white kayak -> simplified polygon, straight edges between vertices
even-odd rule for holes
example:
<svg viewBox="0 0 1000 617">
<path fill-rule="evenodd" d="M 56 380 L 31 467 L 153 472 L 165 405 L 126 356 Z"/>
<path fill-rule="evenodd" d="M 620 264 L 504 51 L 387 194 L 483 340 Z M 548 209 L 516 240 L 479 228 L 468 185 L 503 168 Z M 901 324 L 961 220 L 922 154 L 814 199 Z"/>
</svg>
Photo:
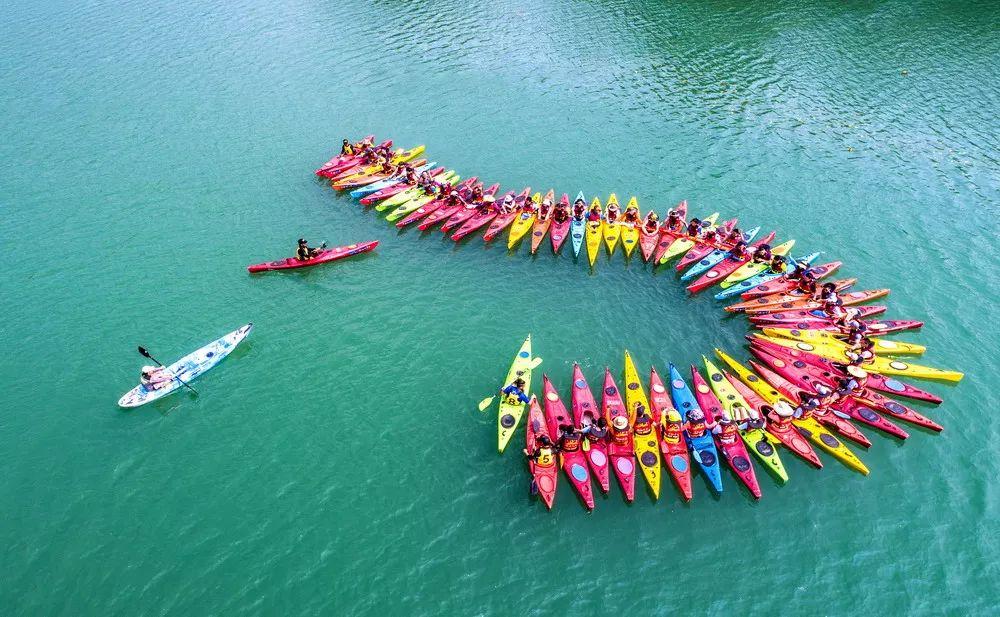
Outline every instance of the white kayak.
<svg viewBox="0 0 1000 617">
<path fill-rule="evenodd" d="M 185 387 L 182 382 L 190 382 L 216 365 L 236 348 L 251 331 L 253 324 L 249 323 L 198 349 L 165 368 L 176 378 L 155 390 L 148 389 L 143 385 L 138 385 L 120 398 L 117 405 L 126 408 L 137 407 L 166 396 L 179 389 Z"/>
</svg>

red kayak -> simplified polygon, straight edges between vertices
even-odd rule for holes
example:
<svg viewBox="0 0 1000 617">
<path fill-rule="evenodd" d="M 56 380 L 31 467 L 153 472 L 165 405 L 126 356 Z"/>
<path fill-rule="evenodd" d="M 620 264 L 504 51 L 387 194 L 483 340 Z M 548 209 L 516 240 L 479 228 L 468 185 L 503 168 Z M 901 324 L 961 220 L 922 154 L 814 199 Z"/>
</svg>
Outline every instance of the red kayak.
<svg viewBox="0 0 1000 617">
<path fill-rule="evenodd" d="M 789 450 L 817 468 L 823 468 L 822 462 L 809 442 L 804 438 L 792 424 L 782 430 L 776 423 L 767 422 L 766 432 L 778 440 Z M 745 401 L 763 418 L 768 419 L 768 413 L 771 408 L 759 395 L 734 376 L 728 373 L 724 373 L 725 377 Z"/>
<path fill-rule="evenodd" d="M 736 259 L 731 255 L 727 255 L 721 262 L 717 264 L 705 273 L 693 283 L 687 286 L 687 290 L 691 293 L 697 293 L 720 282 L 750 261 L 750 257 L 743 259 Z M 756 241 L 748 247 L 748 255 L 752 255 L 753 251 L 758 247 L 764 244 L 770 244 L 776 235 L 773 231 L 764 237 Z"/>
<path fill-rule="evenodd" d="M 742 439 L 737 432 L 733 432 L 735 439 L 730 443 L 723 442 L 719 434 L 712 434 L 717 446 L 721 452 L 732 470 L 748 489 L 755 499 L 760 499 L 761 491 L 748 453 Z M 709 426 L 713 425 L 723 413 L 722 405 L 695 366 L 691 365 L 691 369 L 693 390 L 699 407 L 704 413 L 706 422 Z"/>
<path fill-rule="evenodd" d="M 819 383 L 831 388 L 835 385 L 825 380 L 820 380 L 810 373 L 808 364 L 801 362 L 796 366 L 764 350 L 756 345 L 752 345 L 750 350 L 752 354 L 765 363 L 783 377 L 797 386 L 812 393 L 816 392 L 816 384 Z M 908 433 L 898 426 L 874 412 L 871 408 L 848 398 L 831 405 L 831 409 L 842 413 L 857 421 L 882 431 L 900 439 L 908 439 Z"/>
<path fill-rule="evenodd" d="M 503 230 L 507 228 L 520 213 L 516 208 L 512 208 L 510 212 L 501 212 L 494 218 L 483 237 L 484 241 L 489 242 L 496 238 Z"/>
<path fill-rule="evenodd" d="M 426 230 L 440 222 L 450 218 L 455 214 L 466 208 L 462 203 L 456 206 L 439 208 L 434 212 L 426 217 L 418 227 L 422 230 Z M 499 184 L 495 184 L 483 192 L 484 196 L 488 194 L 490 195 L 495 194 L 499 188 Z M 476 208 L 471 208 L 473 214 Z"/>
<path fill-rule="evenodd" d="M 784 277 L 778 278 L 756 286 L 741 293 L 741 298 L 747 300 L 763 296 L 792 292 L 797 289 L 798 281 L 790 280 Z M 843 264 L 839 260 L 818 266 L 809 268 L 818 279 L 828 276 L 838 269 Z"/>
<path fill-rule="evenodd" d="M 678 431 L 678 438 L 672 442 L 664 439 L 665 434 L 664 430 L 671 412 L 679 414 L 675 408 L 660 376 L 653 368 L 650 375 L 650 396 L 649 400 L 653 419 L 659 433 L 660 447 L 663 459 L 683 497 L 688 501 L 693 497 L 689 454 L 682 433 Z"/>
<path fill-rule="evenodd" d="M 363 160 L 362 155 L 339 155 L 332 158 L 315 172 L 318 176 L 329 178 L 340 173 L 343 170 L 360 164 Z M 392 140 L 385 140 L 380 146 L 391 148 L 392 144 Z M 373 142 L 375 135 L 368 135 L 363 141 Z"/>
<path fill-rule="evenodd" d="M 560 199 L 559 206 L 565 207 L 567 214 L 566 220 L 560 223 L 555 220 L 554 215 L 550 229 L 550 238 L 552 249 L 554 254 L 558 254 L 561 247 L 569 235 L 572 218 L 570 208 L 569 195 L 564 193 Z"/>
<path fill-rule="evenodd" d="M 396 227 L 401 228 L 405 227 L 429 215 L 445 205 L 445 200 L 435 199 L 427 204 L 423 205 L 395 223 Z M 472 187 L 482 185 L 477 183 L 478 177 L 472 177 L 460 183 L 456 188 L 459 195 L 464 198 L 471 194 Z"/>
<path fill-rule="evenodd" d="M 340 191 L 357 188 L 393 178 L 396 174 L 395 168 L 393 171 L 388 173 L 379 171 L 364 175 L 332 181 L 331 186 L 336 190 Z M 427 164 L 427 159 L 418 159 L 413 161 L 414 167 L 420 167 Z"/>
<path fill-rule="evenodd" d="M 727 249 L 733 248 L 731 244 L 727 244 L 724 248 L 720 242 L 714 243 L 709 243 L 697 242 L 694 247 L 688 250 L 681 258 L 675 268 L 676 272 L 682 272 L 692 265 L 711 253 L 716 250 Z M 723 223 L 720 227 L 717 233 L 717 238 L 724 238 L 730 233 L 737 223 L 737 219 L 733 218 Z"/>
<path fill-rule="evenodd" d="M 252 273 L 274 270 L 284 270 L 308 267 L 339 260 L 354 255 L 370 251 L 379 245 L 379 241 L 370 241 L 365 243 L 353 244 L 324 250 L 311 259 L 303 261 L 293 257 L 280 260 L 262 263 L 248 266 L 248 271 Z"/>
<path fill-rule="evenodd" d="M 496 207 L 490 206 L 483 211 L 477 213 L 463 223 L 463 224 L 456 232 L 452 234 L 451 239 L 457 242 L 469 234 L 479 229 L 494 219 L 497 215 Z"/>
<path fill-rule="evenodd" d="M 359 202 L 364 205 L 371 205 L 404 191 L 416 186 L 401 179 L 397 183 L 368 195 L 361 198 Z M 430 176 L 435 179 L 445 171 L 445 167 L 442 166 L 429 170 Z"/>
<path fill-rule="evenodd" d="M 474 216 L 479 212 L 479 208 L 472 204 L 468 204 L 472 207 L 466 207 L 455 211 L 441 227 L 441 232 L 446 234 Z M 500 187 L 500 184 L 495 184 L 483 192 L 483 196 L 490 195 L 494 195 Z M 500 199 L 501 202 L 508 195 L 512 195 L 515 191 L 507 191 Z"/>
<path fill-rule="evenodd" d="M 665 228 L 666 219 L 661 223 L 653 261 L 654 265 L 659 263 L 662 257 L 677 238 L 686 234 L 686 229 L 687 203 L 684 199 L 675 209 L 679 214 L 679 221 L 676 228 L 672 230 Z"/>
<path fill-rule="evenodd" d="M 870 440 L 856 427 L 848 420 L 839 417 L 828 410 L 815 410 L 812 415 L 817 421 L 834 429 L 842 436 L 866 448 L 871 446 Z M 802 394 L 809 394 L 805 390 L 793 384 L 765 366 L 751 359 L 749 363 L 755 372 L 764 380 L 795 405 L 799 404 L 802 400 Z"/>
<path fill-rule="evenodd" d="M 776 303 L 802 301 L 806 300 L 811 297 L 804 292 L 797 290 L 790 291 L 792 292 L 757 297 L 725 307 L 724 311 L 736 313 L 747 311 L 753 308 L 770 305 Z M 850 288 L 857 282 L 857 278 L 852 278 L 833 281 L 834 287 L 838 293 Z"/>
<path fill-rule="evenodd" d="M 614 433 L 613 429 L 609 429 L 612 437 L 608 445 L 609 459 L 627 500 L 631 502 L 634 498 L 635 470 L 635 457 L 632 433 L 632 423 L 610 371 L 606 368 L 602 398 L 602 409 L 606 422 L 610 428 L 613 424 L 614 417 L 624 417 L 630 422 L 623 443 L 616 443 L 613 438 Z"/>
<path fill-rule="evenodd" d="M 547 423 L 539 406 L 536 397 L 532 396 L 529 404 L 528 419 L 526 430 L 526 447 L 529 470 L 532 476 L 532 486 L 550 511 L 554 502 L 557 485 L 558 469 L 555 452 L 554 441 L 548 430 Z M 532 457 L 538 447 L 538 439 L 544 434 L 553 444 L 551 460 L 540 460 L 536 462 Z"/>
<path fill-rule="evenodd" d="M 599 415 L 595 400 L 579 366 L 574 363 L 571 403 L 576 426 L 585 429 L 598 423 Z M 590 448 L 587 452 L 589 464 L 603 492 L 608 493 L 610 486 L 607 445 L 605 440 L 588 440 Z"/>
<path fill-rule="evenodd" d="M 747 308 L 743 311 L 748 315 L 774 313 L 791 310 L 814 310 L 822 308 L 823 302 L 803 298 L 802 299 L 766 304 L 761 304 L 751 308 Z M 870 290 L 856 291 L 838 294 L 844 306 L 856 305 L 886 296 L 891 292 L 888 288 Z"/>
<path fill-rule="evenodd" d="M 640 229 L 640 237 L 639 244 L 642 257 L 644 261 L 648 262 L 653 255 L 657 247 L 660 237 L 660 232 L 658 228 L 653 232 L 646 231 L 645 224 L 644 222 Z"/>
<path fill-rule="evenodd" d="M 826 315 L 822 309 L 815 310 L 796 310 L 772 313 L 752 315 L 748 318 L 753 324 L 770 324 L 778 322 L 786 324 L 812 321 L 826 323 L 832 323 L 832 318 Z M 884 313 L 887 309 L 887 305 L 870 305 L 855 308 L 858 312 L 857 318 L 861 319 Z"/>
<path fill-rule="evenodd" d="M 581 438 L 581 448 L 575 451 L 562 451 L 560 457 L 561 465 L 568 479 L 584 503 L 588 510 L 593 510 L 595 506 L 588 470 L 587 457 L 583 451 Z M 560 426 L 574 424 L 558 394 L 548 378 L 543 374 L 544 387 L 543 385 L 544 406 L 550 435 L 560 435 Z"/>
</svg>

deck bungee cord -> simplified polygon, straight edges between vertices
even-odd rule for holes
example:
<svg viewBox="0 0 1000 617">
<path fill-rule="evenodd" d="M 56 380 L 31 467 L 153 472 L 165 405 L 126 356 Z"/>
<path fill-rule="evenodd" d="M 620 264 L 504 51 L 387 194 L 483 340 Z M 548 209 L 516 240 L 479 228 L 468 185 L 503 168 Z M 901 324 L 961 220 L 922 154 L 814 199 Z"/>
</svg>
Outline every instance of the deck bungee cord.
<svg viewBox="0 0 1000 617">
<path fill-rule="evenodd" d="M 866 304 L 889 295 L 889 289 L 853 290 L 857 278 L 829 279 L 843 264 L 839 261 L 816 264 L 820 252 L 792 256 L 795 240 L 776 241 L 778 232 L 757 227 L 741 231 L 736 218 L 721 220 L 720 212 L 690 219 L 686 200 L 669 210 L 662 219 L 654 209 L 643 215 L 635 196 L 622 208 L 615 192 L 605 200 L 583 193 L 532 193 L 530 188 L 504 190 L 419 158 L 425 146 L 393 150 L 391 139 L 375 146 L 374 135 L 353 144 L 345 140 L 345 149 L 315 172 L 338 190 L 345 190 L 401 228 L 415 224 L 423 231 L 438 225 L 457 243 L 485 229 L 482 239 L 489 243 L 507 232 L 507 247 L 513 251 L 530 235 L 530 253 L 537 254 L 547 237 L 554 256 L 568 245 L 576 259 L 583 253 L 592 269 L 602 251 L 613 257 L 619 245 L 626 261 L 636 254 L 655 268 L 672 262 L 691 295 L 717 286 L 716 300 L 738 300 L 723 311 L 745 315 L 752 329 L 747 336 L 751 358 L 744 364 L 719 348 L 688 371 L 669 363 L 666 385 L 654 365 L 643 380 L 631 355 L 624 351 L 621 392 L 612 370 L 605 368 L 599 405 L 579 365 L 573 365 L 570 415 L 551 376 L 542 375 L 542 400 L 531 394 L 532 373 L 540 364 L 529 335 L 520 347 L 500 387 L 497 420 L 498 452 L 506 451 L 527 412 L 524 447 L 531 478 L 531 491 L 552 509 L 560 467 L 586 510 L 595 508 L 591 481 L 607 495 L 613 474 L 627 502 L 634 499 L 637 468 L 652 499 L 659 499 L 663 469 L 685 501 L 693 498 L 692 477 L 696 470 L 715 493 L 723 492 L 722 467 L 727 467 L 754 500 L 762 496 L 758 474 L 770 475 L 782 484 L 790 479 L 781 455 L 797 456 L 816 469 L 824 467 L 819 451 L 864 476 L 870 470 L 844 441 L 865 448 L 872 446 L 859 424 L 904 441 L 910 435 L 896 421 L 938 433 L 942 425 L 886 395 L 940 405 L 942 398 L 896 378 L 901 377 L 958 382 L 964 374 L 911 363 L 906 356 L 923 354 L 924 346 L 882 338 L 886 334 L 920 328 L 922 321 L 873 318 L 887 311 L 887 306 Z M 492 407 L 495 395 L 480 402 L 480 412 Z"/>
</svg>

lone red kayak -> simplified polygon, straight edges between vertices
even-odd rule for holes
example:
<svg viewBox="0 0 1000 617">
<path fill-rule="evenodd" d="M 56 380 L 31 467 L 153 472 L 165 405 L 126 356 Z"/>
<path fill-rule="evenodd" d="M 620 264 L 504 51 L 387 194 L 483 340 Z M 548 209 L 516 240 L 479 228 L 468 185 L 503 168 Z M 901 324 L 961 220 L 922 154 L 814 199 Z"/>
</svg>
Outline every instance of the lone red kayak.
<svg viewBox="0 0 1000 617">
<path fill-rule="evenodd" d="M 600 416 L 594 397 L 588 385 L 578 364 L 574 364 L 571 403 L 575 425 L 580 428 L 585 429 L 597 423 Z M 607 451 L 607 444 L 605 440 L 588 439 L 589 449 L 587 453 L 588 462 L 603 492 L 607 493 L 610 488 L 610 476 Z"/>
<path fill-rule="evenodd" d="M 262 263 L 248 266 L 248 271 L 252 273 L 274 270 L 282 270 L 304 268 L 339 260 L 347 257 L 370 251 L 379 245 L 379 241 L 371 241 L 363 243 L 348 245 L 325 250 L 321 252 L 311 259 L 303 261 L 293 257 L 280 260 Z"/>
<path fill-rule="evenodd" d="M 629 426 L 622 443 L 615 443 L 613 429 L 611 440 L 608 445 L 610 462 L 625 495 L 626 500 L 630 502 L 634 500 L 635 469 L 635 457 L 632 433 L 632 423 L 627 410 L 609 369 L 606 368 L 602 401 L 603 413 L 606 421 L 610 427 L 616 417 L 625 417 Z"/>
<path fill-rule="evenodd" d="M 650 377 L 650 395 L 649 399 L 652 415 L 660 436 L 660 449 L 665 463 L 682 495 L 686 500 L 690 500 L 693 495 L 690 466 L 690 457 L 682 434 L 679 413 L 675 408 L 659 374 L 652 367 Z M 676 414 L 677 429 L 673 436 L 667 431 L 671 413 Z"/>
<path fill-rule="evenodd" d="M 593 510 L 595 506 L 589 475 L 587 458 L 583 451 L 581 438 L 580 447 L 574 451 L 563 450 L 559 458 L 564 472 L 588 510 Z M 543 375 L 543 390 L 545 415 L 548 422 L 549 433 L 558 440 L 561 426 L 574 424 L 553 385 L 546 375 Z"/>
</svg>

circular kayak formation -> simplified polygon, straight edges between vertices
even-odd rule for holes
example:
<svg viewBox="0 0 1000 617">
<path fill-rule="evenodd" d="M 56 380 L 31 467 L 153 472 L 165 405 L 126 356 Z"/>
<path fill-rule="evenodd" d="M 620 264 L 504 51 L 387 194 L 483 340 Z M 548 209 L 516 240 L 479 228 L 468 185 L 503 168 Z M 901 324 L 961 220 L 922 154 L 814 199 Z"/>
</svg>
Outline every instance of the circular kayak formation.
<svg viewBox="0 0 1000 617">
<path fill-rule="evenodd" d="M 555 501 L 559 468 L 586 510 L 595 508 L 594 486 L 607 495 L 613 475 L 626 501 L 634 500 L 637 469 L 651 498 L 658 499 L 664 475 L 686 501 L 694 498 L 694 475 L 702 476 L 711 492 L 722 493 L 724 467 L 755 500 L 762 496 L 759 474 L 769 474 L 782 484 L 790 479 L 783 460 L 796 456 L 819 470 L 826 456 L 865 476 L 870 471 L 853 450 L 872 446 L 862 427 L 905 441 L 914 426 L 935 433 L 944 429 L 939 423 L 890 396 L 937 405 L 942 398 L 898 378 L 959 382 L 963 373 L 914 364 L 905 357 L 924 353 L 922 345 L 881 338 L 888 334 L 920 328 L 921 321 L 878 318 L 888 307 L 868 303 L 889 295 L 889 289 L 855 290 L 856 278 L 830 279 L 844 265 L 838 261 L 816 264 L 819 251 L 793 257 L 794 239 L 776 243 L 777 233 L 740 229 L 736 218 L 721 221 L 719 212 L 691 218 L 684 200 L 661 217 L 656 211 L 643 214 L 634 196 L 622 208 L 614 192 L 605 200 L 579 192 L 571 202 L 569 193 L 531 193 L 530 187 L 506 191 L 416 158 L 425 148 L 397 149 L 378 167 L 363 153 L 336 156 L 315 172 L 339 190 L 347 189 L 400 228 L 415 225 L 424 232 L 438 225 L 458 243 L 482 231 L 483 242 L 493 242 L 506 232 L 508 248 L 513 251 L 528 237 L 533 255 L 547 242 L 553 255 L 569 251 L 574 259 L 584 253 L 591 269 L 602 251 L 613 257 L 618 246 L 626 261 L 637 257 L 657 268 L 671 263 L 692 295 L 714 287 L 717 301 L 738 300 L 723 310 L 747 316 L 750 360 L 741 363 L 719 348 L 687 371 L 667 364 L 665 383 L 654 365 L 644 379 L 626 351 L 619 390 L 615 374 L 605 368 L 599 405 L 579 365 L 563 379 L 573 387 L 565 400 L 548 375 L 542 375 L 542 399 L 531 394 L 532 372 L 542 361 L 532 354 L 531 336 L 523 342 L 501 385 L 497 419 L 498 451 L 505 452 L 527 415 L 522 451 L 528 460 L 531 491 L 550 509 Z M 413 160 L 420 176 L 391 166 Z M 392 141 L 382 142 L 386 153 Z"/>
</svg>

